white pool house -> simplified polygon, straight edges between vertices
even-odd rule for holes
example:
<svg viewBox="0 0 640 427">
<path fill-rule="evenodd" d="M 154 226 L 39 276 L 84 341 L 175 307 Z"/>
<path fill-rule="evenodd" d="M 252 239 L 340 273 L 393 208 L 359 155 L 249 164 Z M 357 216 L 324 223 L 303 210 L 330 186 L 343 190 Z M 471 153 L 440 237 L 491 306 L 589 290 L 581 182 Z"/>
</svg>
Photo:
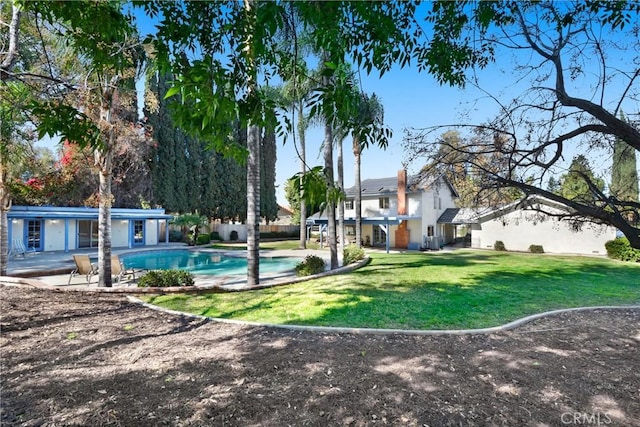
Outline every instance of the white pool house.
<svg viewBox="0 0 640 427">
<path fill-rule="evenodd" d="M 21 242 L 28 251 L 68 251 L 85 248 L 98 248 L 98 208 L 73 207 L 12 206 L 8 213 L 9 226 L 8 231 L 9 244 Z M 111 236 L 113 248 L 132 248 L 158 245 L 169 241 L 169 221 L 174 217 L 165 213 L 164 209 L 135 209 L 111 208 Z"/>
</svg>

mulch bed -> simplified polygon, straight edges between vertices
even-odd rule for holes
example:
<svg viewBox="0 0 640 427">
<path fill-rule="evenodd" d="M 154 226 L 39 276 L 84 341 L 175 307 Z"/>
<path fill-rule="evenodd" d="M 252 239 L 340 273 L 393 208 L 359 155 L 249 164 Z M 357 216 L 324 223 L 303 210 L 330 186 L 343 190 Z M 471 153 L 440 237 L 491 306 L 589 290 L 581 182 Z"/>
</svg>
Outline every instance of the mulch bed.
<svg viewBox="0 0 640 427">
<path fill-rule="evenodd" d="M 640 309 L 600 310 L 560 314 L 534 321 L 512 331 L 485 335 L 421 336 L 313 333 L 220 323 L 171 315 L 141 307 L 120 295 L 63 292 L 0 286 L 0 353 L 2 360 L 0 425 L 7 426 L 253 426 L 407 425 L 414 426 L 531 426 L 594 425 L 640 426 Z"/>
</svg>

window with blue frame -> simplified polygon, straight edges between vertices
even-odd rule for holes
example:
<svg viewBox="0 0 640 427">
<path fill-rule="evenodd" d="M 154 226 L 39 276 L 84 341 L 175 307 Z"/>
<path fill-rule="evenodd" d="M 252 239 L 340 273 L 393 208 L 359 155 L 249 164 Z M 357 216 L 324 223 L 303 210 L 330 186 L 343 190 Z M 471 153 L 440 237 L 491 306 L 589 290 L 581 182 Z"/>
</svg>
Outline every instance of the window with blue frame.
<svg viewBox="0 0 640 427">
<path fill-rule="evenodd" d="M 144 220 L 134 220 L 133 223 L 133 244 L 136 245 L 143 245 L 144 243 Z"/>
<path fill-rule="evenodd" d="M 42 233 L 43 229 L 43 220 L 27 220 L 25 223 L 25 244 L 27 249 L 32 249 L 38 251 L 42 251 L 43 249 Z"/>
</svg>

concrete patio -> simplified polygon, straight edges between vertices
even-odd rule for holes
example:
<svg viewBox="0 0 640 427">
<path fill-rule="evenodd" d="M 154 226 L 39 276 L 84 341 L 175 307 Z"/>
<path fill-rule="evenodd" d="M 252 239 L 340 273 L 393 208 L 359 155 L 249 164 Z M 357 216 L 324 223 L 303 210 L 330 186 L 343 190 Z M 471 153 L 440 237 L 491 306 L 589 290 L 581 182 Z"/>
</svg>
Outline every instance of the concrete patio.
<svg viewBox="0 0 640 427">
<path fill-rule="evenodd" d="M 57 287 L 81 290 L 97 288 L 98 276 L 92 276 L 89 284 L 83 275 L 73 277 L 69 285 L 69 273 L 76 268 L 72 255 L 77 254 L 86 254 L 90 256 L 92 262 L 97 262 L 98 253 L 96 248 L 65 252 L 60 251 L 28 253 L 24 256 L 10 257 L 8 264 L 8 276 L 34 279 L 52 287 Z M 229 290 L 246 288 L 246 275 L 213 276 L 194 275 L 195 286 L 203 288 L 220 287 Z M 280 250 L 276 251 L 261 251 L 261 256 L 297 257 L 301 259 L 310 254 L 320 256 L 329 264 L 329 254 L 327 250 Z M 261 285 L 271 286 L 297 279 L 292 270 L 275 273 L 262 273 L 260 279 Z M 147 247 L 143 249 L 113 249 L 112 253 L 119 256 L 130 253 L 172 249 L 185 249 L 189 247 L 184 244 L 178 243 L 170 243 L 151 248 Z M 131 288 L 136 286 L 131 280 L 127 280 L 120 284 L 114 283 L 114 288 Z M 244 255 L 244 251 L 227 251 L 223 250 L 219 252 L 229 252 L 236 256 Z M 204 248 L 199 248 L 203 250 L 212 250 Z"/>
</svg>

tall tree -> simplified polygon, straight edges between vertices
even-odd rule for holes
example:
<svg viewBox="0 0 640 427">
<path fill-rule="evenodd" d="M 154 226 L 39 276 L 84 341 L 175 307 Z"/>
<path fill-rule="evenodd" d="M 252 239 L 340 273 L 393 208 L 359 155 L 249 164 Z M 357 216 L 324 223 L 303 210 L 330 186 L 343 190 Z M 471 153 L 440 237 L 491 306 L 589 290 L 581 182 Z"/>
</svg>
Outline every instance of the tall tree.
<svg viewBox="0 0 640 427">
<path fill-rule="evenodd" d="M 306 133 L 310 124 L 310 120 L 306 113 L 306 106 L 315 87 L 315 83 L 316 79 L 311 76 L 305 63 L 302 59 L 301 54 L 304 50 L 297 37 L 294 37 L 294 42 L 293 49 L 295 56 L 298 60 L 292 64 L 291 73 L 285 78 L 289 78 L 282 87 L 283 103 L 291 108 L 294 114 L 295 130 L 297 134 L 297 141 L 294 137 L 294 141 L 300 162 L 300 171 L 303 175 L 308 169 L 306 157 Z M 299 249 L 306 249 L 307 232 L 306 223 L 307 215 L 306 200 L 299 193 L 296 206 L 291 205 L 295 213 L 298 218 L 296 223 L 300 225 Z M 298 185 L 299 190 L 302 191 L 302 187 Z"/>
<path fill-rule="evenodd" d="M 0 77 L 3 82 L 16 81 L 27 83 L 35 100 L 27 108 L 38 128 L 39 135 L 60 133 L 63 138 L 94 148 L 95 165 L 100 169 L 99 268 L 99 285 L 111 286 L 110 261 L 110 184 L 113 149 L 117 136 L 114 120 L 117 115 L 114 109 L 123 107 L 124 93 L 118 93 L 118 84 L 133 81 L 134 76 L 130 73 L 138 57 L 130 43 L 135 41 L 130 19 L 120 12 L 119 3 L 25 2 L 19 5 L 14 1 L 9 47 L 3 57 L 0 68 Z M 52 37 L 39 37 L 41 56 L 43 60 L 37 70 L 22 68 L 18 59 L 21 41 L 28 32 L 21 32 L 21 14 L 29 17 L 23 21 L 50 31 Z M 68 47 L 70 54 L 62 53 Z M 58 39 L 62 43 L 52 43 Z"/>
<path fill-rule="evenodd" d="M 585 221 L 608 224 L 618 228 L 629 240 L 632 246 L 640 248 L 640 228 L 628 221 L 628 211 L 640 211 L 640 202 L 616 199 L 596 190 L 600 186 L 586 175 L 581 176 L 596 197 L 571 199 L 544 189 L 548 176 L 561 174 L 568 149 L 591 158 L 610 158 L 614 138 L 618 138 L 636 152 L 640 150 L 640 132 L 635 121 L 626 122 L 617 117 L 622 108 L 636 110 L 640 73 L 637 66 L 639 42 L 634 23 L 640 19 L 640 5 L 636 2 L 555 2 L 510 3 L 482 2 L 472 5 L 455 2 L 440 3 L 432 9 L 431 20 L 442 23 L 454 17 L 459 25 L 448 35 L 440 33 L 450 43 L 472 48 L 482 45 L 488 61 L 495 55 L 505 56 L 511 52 L 518 52 L 504 75 L 504 86 L 512 77 L 513 87 L 523 90 L 510 100 L 483 86 L 482 75 L 469 81 L 496 102 L 496 116 L 484 123 L 438 126 L 409 132 L 406 142 L 412 158 L 437 157 L 437 145 L 433 134 L 451 127 L 476 129 L 478 137 L 458 148 L 462 154 L 471 158 L 473 167 L 481 173 L 481 182 L 484 189 L 515 188 L 525 196 L 540 195 L 569 207 L 570 213 L 561 216 L 578 222 Z M 484 157 L 473 157 L 481 151 Z"/>
<path fill-rule="evenodd" d="M 620 201 L 639 202 L 639 181 L 636 154 L 635 150 L 619 138 L 615 138 L 613 149 L 612 170 L 610 190 L 610 195 Z M 638 210 L 629 205 L 628 207 L 620 206 L 621 214 L 627 216 L 629 222 L 637 224 L 640 217 Z M 621 112 L 620 119 L 625 120 Z"/>
<path fill-rule="evenodd" d="M 566 174 L 561 177 L 558 191 L 561 196 L 568 200 L 585 203 L 592 203 L 599 199 L 604 190 L 605 183 L 603 179 L 596 177 L 587 159 L 582 155 L 578 155 L 573 160 Z"/>
<path fill-rule="evenodd" d="M 265 129 L 261 139 L 261 174 L 262 178 L 260 181 L 260 216 L 265 219 L 267 224 L 271 221 L 277 219 L 278 207 L 276 196 L 275 182 L 276 164 L 277 157 L 276 140 L 275 132 L 273 130 Z"/>
<path fill-rule="evenodd" d="M 392 135 L 392 131 L 384 125 L 384 112 L 383 107 L 379 99 L 374 92 L 371 96 L 364 94 L 358 94 L 357 105 L 351 126 L 352 132 L 352 149 L 354 156 L 354 167 L 355 189 L 354 203 L 355 211 L 356 245 L 361 248 L 362 240 L 361 236 L 362 230 L 361 170 L 362 154 L 362 150 L 374 144 L 384 149 L 388 146 L 388 142 Z"/>
<path fill-rule="evenodd" d="M 7 274 L 9 244 L 8 237 L 8 212 L 11 207 L 12 199 L 10 184 L 15 172 L 12 166 L 22 158 L 26 157 L 27 147 L 25 139 L 29 136 L 20 131 L 27 120 L 26 114 L 19 106 L 24 105 L 26 100 L 29 96 L 26 86 L 20 83 L 9 82 L 0 86 L 0 277 Z M 15 103 L 20 98 L 22 102 Z"/>
</svg>

